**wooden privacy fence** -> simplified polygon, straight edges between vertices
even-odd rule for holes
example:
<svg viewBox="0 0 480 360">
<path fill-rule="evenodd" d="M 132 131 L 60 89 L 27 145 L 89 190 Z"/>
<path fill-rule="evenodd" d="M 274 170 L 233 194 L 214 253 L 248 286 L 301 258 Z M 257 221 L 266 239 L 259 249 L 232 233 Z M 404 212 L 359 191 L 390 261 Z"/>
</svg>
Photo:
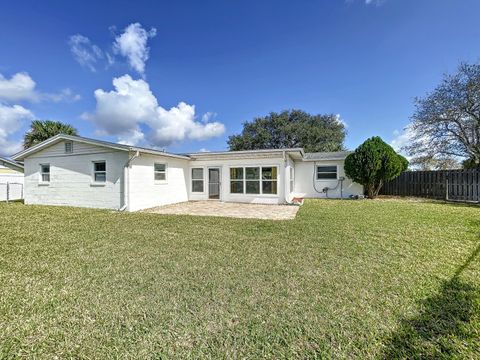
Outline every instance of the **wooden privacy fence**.
<svg viewBox="0 0 480 360">
<path fill-rule="evenodd" d="M 384 195 L 411 196 L 467 202 L 480 202 L 480 169 L 474 169 L 470 170 L 450 170 L 428 171 L 408 171 L 401 173 L 399 177 L 386 183 L 382 188 L 380 193 Z"/>
</svg>

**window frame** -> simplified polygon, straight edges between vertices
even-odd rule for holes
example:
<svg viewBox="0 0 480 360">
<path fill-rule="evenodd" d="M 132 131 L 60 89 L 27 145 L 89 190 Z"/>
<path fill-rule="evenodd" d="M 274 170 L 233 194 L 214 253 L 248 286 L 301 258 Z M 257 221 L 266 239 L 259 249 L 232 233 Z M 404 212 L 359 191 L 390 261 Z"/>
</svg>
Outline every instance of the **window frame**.
<svg viewBox="0 0 480 360">
<path fill-rule="evenodd" d="M 73 152 L 73 141 L 65 141 L 64 144 L 64 149 L 66 154 L 72 154 Z M 67 151 L 67 145 L 70 145 L 70 151 Z"/>
<path fill-rule="evenodd" d="M 154 162 L 153 168 L 154 176 L 153 175 L 154 183 L 157 184 L 164 184 L 168 183 L 168 163 L 162 162 Z M 165 177 L 165 179 L 161 180 L 157 180 L 156 177 L 157 172 L 159 174 L 160 174 L 164 173 Z M 154 167 L 157 165 L 164 165 L 165 167 L 166 168 L 162 171 L 159 171 Z"/>
<path fill-rule="evenodd" d="M 315 168 L 315 177 L 316 181 L 334 181 L 338 180 L 338 165 L 316 165 Z M 335 178 L 319 178 L 319 174 L 318 169 L 323 167 L 335 167 L 335 172 L 330 171 L 326 172 L 322 172 L 325 174 L 335 174 Z"/>
<path fill-rule="evenodd" d="M 107 182 L 107 173 L 108 175 L 107 167 L 107 161 L 105 160 L 94 160 L 96 161 L 92 161 L 92 184 L 97 185 L 104 186 Z M 95 164 L 99 164 L 100 163 L 104 163 L 105 165 L 105 171 L 96 171 L 95 168 Z M 95 175 L 98 173 L 104 173 L 105 175 L 105 181 L 97 181 Z"/>
<path fill-rule="evenodd" d="M 205 194 L 205 167 L 200 167 L 191 167 L 190 170 L 190 192 L 193 194 Z M 194 181 L 199 182 L 201 181 L 202 183 L 202 191 L 194 191 L 193 185 Z M 202 178 L 194 178 L 193 175 L 193 171 L 200 169 L 202 172 Z"/>
<path fill-rule="evenodd" d="M 50 163 L 41 163 L 43 164 L 39 164 L 40 168 L 39 175 L 39 184 L 47 185 L 50 184 L 51 180 L 51 167 Z M 43 175 L 47 175 L 48 173 L 48 181 L 46 181 L 43 179 Z M 48 172 L 44 172 L 43 169 L 44 166 L 48 166 Z"/>
<path fill-rule="evenodd" d="M 262 166 L 261 169 L 261 189 L 262 195 L 278 195 L 278 185 L 279 171 L 278 167 L 272 166 Z M 265 168 L 276 168 L 275 173 L 276 171 L 276 178 L 269 179 L 263 178 L 263 169 Z M 265 194 L 263 189 L 264 185 L 264 183 L 268 183 L 268 182 L 272 184 L 272 189 L 273 187 L 273 183 L 275 183 L 276 190 L 275 193 L 267 193 Z M 273 169 L 272 172 L 273 174 Z"/>
<path fill-rule="evenodd" d="M 229 195 L 236 196 L 250 196 L 273 197 L 278 197 L 279 195 L 280 169 L 280 165 L 240 165 L 236 166 L 229 166 L 228 172 L 229 180 Z M 276 178 L 268 179 L 263 179 L 263 168 L 276 168 Z M 263 182 L 267 182 L 276 183 L 276 193 L 263 193 Z M 259 168 L 259 174 L 258 179 L 247 179 L 247 168 Z M 247 182 L 258 182 L 259 189 L 259 193 L 247 193 Z M 243 190 L 242 192 L 235 193 L 231 191 L 232 182 L 242 182 Z M 242 169 L 243 173 L 243 177 L 238 179 L 231 179 L 231 169 Z"/>
</svg>

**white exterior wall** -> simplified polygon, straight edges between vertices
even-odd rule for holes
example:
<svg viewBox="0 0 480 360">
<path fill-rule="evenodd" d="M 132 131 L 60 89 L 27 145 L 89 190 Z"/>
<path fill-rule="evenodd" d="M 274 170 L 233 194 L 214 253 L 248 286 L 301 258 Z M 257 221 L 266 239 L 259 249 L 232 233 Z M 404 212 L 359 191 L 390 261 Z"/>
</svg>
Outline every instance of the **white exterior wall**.
<svg viewBox="0 0 480 360">
<path fill-rule="evenodd" d="M 0 160 L 0 201 L 7 201 L 7 183 L 9 183 L 9 200 L 15 200 L 22 199 L 24 182 L 24 177 L 23 172 L 18 171 L 10 168 L 6 165 L 2 165 Z"/>
<path fill-rule="evenodd" d="M 344 170 L 344 162 L 339 160 L 335 161 L 310 161 L 306 162 L 298 161 L 295 162 L 295 196 L 307 198 L 326 198 L 327 194 L 323 193 L 318 193 L 315 188 L 321 192 L 324 187 L 335 188 L 338 183 L 338 187 L 334 190 L 328 190 L 328 198 L 340 198 L 341 194 L 340 185 L 337 180 L 316 180 L 316 170 L 315 166 L 322 165 L 330 166 L 335 165 L 337 166 L 337 177 L 345 177 L 343 184 L 343 198 L 347 198 L 351 195 L 359 195 L 363 194 L 363 186 L 354 182 L 346 177 Z M 316 184 L 314 189 L 313 180 Z"/>
<path fill-rule="evenodd" d="M 135 158 L 131 163 L 128 173 L 128 211 L 134 211 L 175 203 L 188 201 L 187 182 L 187 177 L 189 160 L 178 159 L 170 157 L 153 155 L 141 153 L 139 157 Z M 154 176 L 154 163 L 163 163 L 167 165 L 167 181 L 155 181 Z"/>
<path fill-rule="evenodd" d="M 231 202 L 274 204 L 286 203 L 285 192 L 285 162 L 282 155 L 275 157 L 268 157 L 244 159 L 225 159 L 194 160 L 189 162 L 188 179 L 188 195 L 190 200 L 208 200 L 208 173 L 207 169 L 210 167 L 219 167 L 221 172 L 220 201 Z M 230 194 L 230 167 L 242 167 L 244 166 L 274 166 L 278 167 L 277 190 L 277 195 L 249 194 Z M 191 169 L 200 167 L 204 169 L 204 193 L 192 193 L 191 184 Z"/>
<path fill-rule="evenodd" d="M 77 141 L 73 141 L 73 153 L 69 154 L 65 153 L 65 143 L 61 141 L 35 153 L 25 158 L 24 194 L 25 204 L 61 205 L 96 208 L 121 209 L 126 203 L 128 211 L 134 211 L 191 200 L 208 200 L 208 168 L 220 168 L 220 201 L 231 202 L 278 204 L 289 202 L 295 197 L 316 198 L 339 198 L 341 194 L 338 180 L 318 180 L 314 177 L 316 165 L 337 165 L 337 177 L 345 177 L 343 185 L 343 197 L 347 198 L 351 195 L 359 195 L 363 193 L 363 187 L 346 178 L 344 173 L 343 160 L 329 161 L 303 161 L 282 152 L 272 152 L 241 154 L 235 153 L 227 154 L 196 155 L 196 159 L 189 160 L 165 155 L 141 153 L 131 161 L 127 169 L 126 164 L 133 153 L 102 146 L 92 145 Z M 277 194 L 230 194 L 230 168 L 235 167 L 278 167 Z M 204 191 L 200 193 L 192 193 L 191 170 L 199 167 L 204 169 Z M 107 182 L 99 184 L 93 181 L 93 161 L 106 161 L 107 173 Z M 163 181 L 154 181 L 154 163 L 166 164 L 167 179 Z M 50 182 L 47 184 L 40 181 L 40 164 L 50 164 Z M 292 192 L 290 180 L 290 169 L 294 169 L 294 183 Z M 327 195 L 321 191 L 326 187 L 331 188 Z M 0 184 L 0 201 L 2 188 Z"/>
<path fill-rule="evenodd" d="M 123 181 L 124 167 L 128 159 L 128 151 L 116 151 L 108 148 L 84 144 L 79 142 L 74 142 L 72 154 L 66 154 L 64 150 L 64 142 L 59 142 L 30 156 L 25 159 L 25 204 L 59 205 L 97 208 L 118 209 L 123 206 Z M 106 160 L 107 180 L 104 184 L 93 184 L 93 162 Z M 40 164 L 50 164 L 50 184 L 44 184 L 40 182 Z"/>
</svg>

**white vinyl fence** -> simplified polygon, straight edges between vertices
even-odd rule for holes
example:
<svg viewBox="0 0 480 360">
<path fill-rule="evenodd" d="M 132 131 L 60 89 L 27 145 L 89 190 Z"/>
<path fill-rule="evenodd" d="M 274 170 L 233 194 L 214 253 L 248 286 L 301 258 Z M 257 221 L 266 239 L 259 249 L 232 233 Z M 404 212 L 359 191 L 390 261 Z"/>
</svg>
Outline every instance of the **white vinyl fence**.
<svg viewBox="0 0 480 360">
<path fill-rule="evenodd" d="M 10 201 L 19 200 L 23 199 L 24 193 L 24 180 L 23 176 L 6 176 L 4 175 L 0 176 L 0 201 Z"/>
</svg>

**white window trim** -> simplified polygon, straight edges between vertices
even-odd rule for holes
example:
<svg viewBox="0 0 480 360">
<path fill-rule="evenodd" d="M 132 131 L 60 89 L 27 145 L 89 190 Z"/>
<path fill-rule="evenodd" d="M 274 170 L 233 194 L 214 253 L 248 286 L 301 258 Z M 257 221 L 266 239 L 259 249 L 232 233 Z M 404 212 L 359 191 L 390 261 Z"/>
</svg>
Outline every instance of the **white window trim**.
<svg viewBox="0 0 480 360">
<path fill-rule="evenodd" d="M 339 176 L 339 168 L 338 164 L 332 165 L 326 164 L 322 164 L 318 165 L 318 163 L 315 167 L 315 177 L 316 181 L 321 182 L 335 181 L 338 180 Z M 335 178 L 325 179 L 319 179 L 318 176 L 318 167 L 326 167 L 328 166 L 335 166 L 336 168 L 336 176 Z"/>
<path fill-rule="evenodd" d="M 190 171 L 189 175 L 190 179 L 190 185 L 189 183 L 190 189 L 190 193 L 196 195 L 205 195 L 206 193 L 206 167 L 204 166 L 192 166 L 194 167 L 190 167 Z M 203 182 L 203 191 L 201 192 L 194 192 L 193 189 L 193 181 L 195 180 L 202 180 Z M 203 175 L 202 179 L 193 179 L 193 169 L 202 169 L 202 173 Z"/>
<path fill-rule="evenodd" d="M 280 165 L 233 165 L 228 167 L 228 193 L 230 196 L 239 197 L 251 196 L 252 197 L 269 197 L 274 198 L 279 197 L 280 185 Z M 277 185 L 277 194 L 263 194 L 263 190 L 262 181 L 265 181 L 261 177 L 262 172 L 262 168 L 267 168 L 269 167 L 273 167 L 277 168 L 277 179 L 276 177 Z M 256 194 L 246 193 L 246 172 L 245 168 L 250 168 L 248 167 L 256 168 L 260 168 L 260 179 L 258 180 L 260 183 L 260 193 Z M 243 193 L 231 193 L 231 184 L 232 180 L 230 177 L 230 168 L 243 168 Z M 239 179 L 235 179 L 232 181 L 242 181 Z M 275 181 L 275 179 L 265 180 L 268 181 Z"/>
<path fill-rule="evenodd" d="M 52 179 L 51 176 L 51 165 L 48 163 L 42 163 L 40 164 L 39 165 L 39 184 L 42 185 L 49 185 Z M 49 167 L 49 181 L 43 181 L 43 174 L 47 174 L 42 171 L 42 167 L 48 165 Z"/>
<path fill-rule="evenodd" d="M 156 184 L 168 184 L 168 163 L 162 162 L 154 162 L 153 171 L 154 169 L 154 176 L 153 176 L 155 185 Z M 155 178 L 155 174 L 157 173 L 161 173 L 164 172 L 165 174 L 165 180 L 156 180 Z M 159 165 L 165 165 L 165 170 L 163 171 L 156 171 L 154 166 L 158 164 Z"/>
<path fill-rule="evenodd" d="M 92 162 L 92 172 L 91 185 L 94 186 L 105 186 L 107 182 L 108 171 L 107 170 L 107 161 L 105 160 L 95 160 L 93 161 Z M 105 182 L 101 182 L 95 181 L 95 173 L 97 173 L 95 170 L 95 163 L 101 163 L 104 162 L 105 164 Z M 98 171 L 99 173 L 103 171 Z"/>
</svg>

